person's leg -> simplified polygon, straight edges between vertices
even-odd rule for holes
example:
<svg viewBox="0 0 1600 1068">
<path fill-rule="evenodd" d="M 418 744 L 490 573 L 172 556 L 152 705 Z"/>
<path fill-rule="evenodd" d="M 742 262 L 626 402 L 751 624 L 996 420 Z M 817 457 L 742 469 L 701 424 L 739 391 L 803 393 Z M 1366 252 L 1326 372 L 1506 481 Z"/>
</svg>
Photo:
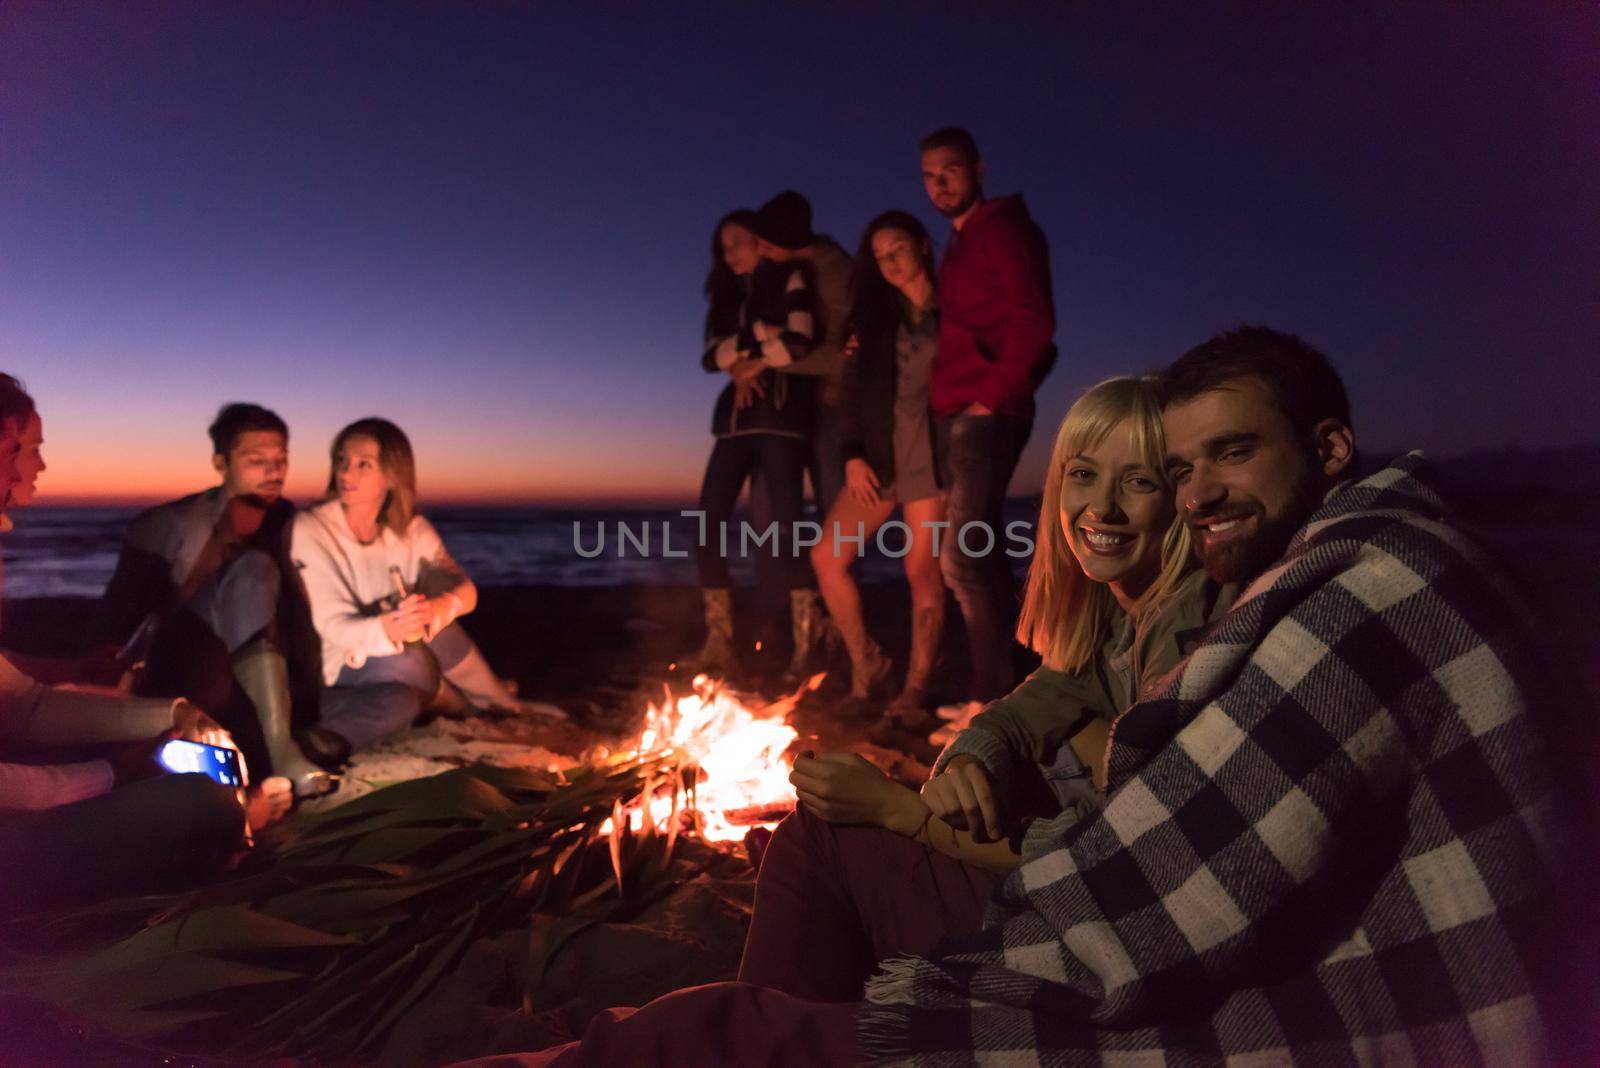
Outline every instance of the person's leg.
<svg viewBox="0 0 1600 1068">
<path fill-rule="evenodd" d="M 855 1037 L 856 1003 L 830 1004 L 804 1001 L 775 990 L 734 982 L 687 988 L 660 997 L 639 1008 L 615 1008 L 599 1013 L 590 1021 L 581 1040 L 538 1052 L 497 1055 L 457 1064 L 453 1068 L 706 1068 L 725 1066 L 780 1065 L 790 1068 L 834 1068 L 861 1063 Z"/>
<path fill-rule="evenodd" d="M 391 656 L 369 658 L 360 668 L 343 667 L 334 687 L 322 691 L 321 708 L 321 725 L 345 738 L 353 749 L 361 749 L 408 728 L 437 691 L 441 677 L 436 659 L 426 646 L 408 645 L 402 653 Z"/>
<path fill-rule="evenodd" d="M 822 539 L 811 551 L 811 564 L 830 615 L 838 629 L 852 663 L 852 696 L 864 699 L 870 696 L 870 689 L 888 673 L 889 664 L 868 634 L 865 626 L 858 587 L 851 572 L 865 539 L 872 537 L 892 513 L 895 501 L 880 499 L 875 505 L 862 504 L 847 493 L 841 493 L 824 519 Z M 852 540 L 842 541 L 835 532 L 848 536 Z M 858 532 L 863 541 L 854 540 Z"/>
<path fill-rule="evenodd" d="M 36 812 L 0 815 L 0 868 L 9 874 L 0 881 L 0 911 L 50 908 L 105 899 L 113 896 L 172 891 L 195 885 L 217 872 L 241 843 L 246 819 L 235 791 L 198 774 L 163 775 L 122 786 L 99 797 Z"/>
<path fill-rule="evenodd" d="M 909 548 L 902 562 L 911 592 L 912 612 L 911 648 L 904 689 L 891 708 L 903 715 L 914 715 L 923 709 L 927 689 L 942 637 L 946 592 L 938 561 L 932 551 L 933 524 L 944 522 L 946 515 L 944 500 L 938 496 L 907 502 L 904 507 L 905 522 L 912 532 Z"/>
<path fill-rule="evenodd" d="M 731 584 L 724 534 L 740 492 L 753 466 L 754 456 L 748 436 L 717 439 L 708 460 L 698 504 L 702 526 L 698 532 L 697 561 L 703 596 L 706 639 L 700 650 L 686 659 L 686 664 L 697 670 L 722 671 L 731 666 L 733 658 L 733 630 Z"/>
<path fill-rule="evenodd" d="M 1013 619 L 1009 559 L 1004 554 L 1003 506 L 1005 494 L 1020 448 L 1014 421 L 1000 415 L 960 415 L 936 421 L 938 451 L 946 476 L 948 526 L 940 540 L 939 557 L 942 572 L 961 608 L 968 635 L 972 672 L 969 697 L 985 702 L 1008 693 L 1013 680 L 1011 623 Z"/>
<path fill-rule="evenodd" d="M 738 980 L 777 989 L 801 998 L 820 1001 L 859 1000 L 863 984 L 879 960 L 901 953 L 925 954 L 946 936 L 979 930 L 985 906 L 1001 877 L 957 862 L 914 841 L 880 828 L 837 826 L 814 816 L 801 807 L 779 826 L 763 856 L 751 923 Z"/>
<path fill-rule="evenodd" d="M 298 796 L 316 796 L 330 791 L 336 783 L 328 774 L 305 758 L 292 736 L 293 712 L 287 664 L 276 643 L 276 622 L 282 585 L 280 564 L 263 551 L 247 550 L 228 562 L 195 594 L 188 607 L 220 639 L 228 651 L 231 672 L 253 713 L 265 751 L 265 762 L 241 745 L 256 779 L 270 773 L 290 778 Z"/>
<path fill-rule="evenodd" d="M 839 410 L 836 406 L 819 404 L 814 409 L 812 432 L 809 444 L 808 469 L 810 474 L 817 519 L 829 514 L 843 489 L 845 479 L 842 434 Z"/>
<path fill-rule="evenodd" d="M 755 564 L 764 599 L 776 609 L 786 604 L 791 628 L 791 656 L 786 672 L 790 682 L 798 681 L 807 673 L 824 628 L 821 603 L 807 557 L 796 552 L 796 528 L 803 514 L 803 491 L 807 446 L 805 440 L 766 434 L 761 439 L 757 481 L 764 485 L 768 516 L 755 519 L 758 531 L 773 531 L 773 539 L 758 549 Z"/>
</svg>

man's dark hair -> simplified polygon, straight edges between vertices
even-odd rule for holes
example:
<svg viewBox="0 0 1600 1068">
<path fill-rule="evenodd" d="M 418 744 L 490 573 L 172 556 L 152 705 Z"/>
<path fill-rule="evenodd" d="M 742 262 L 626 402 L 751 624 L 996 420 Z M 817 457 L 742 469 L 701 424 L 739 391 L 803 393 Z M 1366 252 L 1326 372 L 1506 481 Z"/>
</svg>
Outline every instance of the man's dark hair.
<svg viewBox="0 0 1600 1068">
<path fill-rule="evenodd" d="M 962 151 L 968 164 L 975 166 L 981 159 L 975 139 L 966 129 L 959 127 L 945 127 L 934 131 L 923 137 L 919 144 L 919 151 L 925 153 L 937 148 L 955 148 Z"/>
<path fill-rule="evenodd" d="M 17 378 L 9 374 L 0 372 L 0 430 L 8 429 L 19 434 L 36 410 L 35 402 Z"/>
<path fill-rule="evenodd" d="M 1254 377 L 1263 382 L 1276 405 L 1297 429 L 1308 433 L 1322 420 L 1332 418 L 1351 426 L 1350 407 L 1344 383 L 1325 355 L 1297 336 L 1262 326 L 1241 326 L 1221 333 L 1185 353 L 1159 376 L 1158 383 L 1164 406 L 1185 402 L 1240 377 Z"/>
<path fill-rule="evenodd" d="M 231 403 L 222 407 L 208 430 L 216 454 L 227 457 L 240 436 L 249 431 L 275 431 L 288 440 L 288 429 L 284 421 L 275 413 L 258 405 L 243 403 Z"/>
</svg>

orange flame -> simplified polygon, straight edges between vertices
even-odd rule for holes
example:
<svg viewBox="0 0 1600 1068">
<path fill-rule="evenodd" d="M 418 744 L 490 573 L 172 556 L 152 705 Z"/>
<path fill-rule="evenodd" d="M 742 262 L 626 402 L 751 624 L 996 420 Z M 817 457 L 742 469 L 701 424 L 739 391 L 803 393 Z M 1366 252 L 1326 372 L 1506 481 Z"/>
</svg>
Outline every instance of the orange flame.
<svg viewBox="0 0 1600 1068">
<path fill-rule="evenodd" d="M 804 693 L 819 686 L 824 676 L 818 673 L 799 692 L 769 704 L 753 707 L 703 673 L 692 680 L 693 693 L 674 699 L 669 690 L 663 703 L 648 705 L 645 725 L 634 745 L 625 748 L 635 755 L 654 753 L 681 755 L 684 764 L 698 767 L 699 773 L 686 806 L 694 810 L 697 834 L 709 841 L 740 840 L 754 826 L 770 826 L 797 802 L 788 777 L 793 762 L 785 753 L 799 735 L 786 719 Z M 652 828 L 665 829 L 677 818 L 683 787 L 677 783 L 672 790 L 656 791 L 628 806 L 626 816 L 630 830 L 641 831 L 647 818 Z M 607 820 L 600 833 L 611 834 L 615 820 Z"/>
</svg>

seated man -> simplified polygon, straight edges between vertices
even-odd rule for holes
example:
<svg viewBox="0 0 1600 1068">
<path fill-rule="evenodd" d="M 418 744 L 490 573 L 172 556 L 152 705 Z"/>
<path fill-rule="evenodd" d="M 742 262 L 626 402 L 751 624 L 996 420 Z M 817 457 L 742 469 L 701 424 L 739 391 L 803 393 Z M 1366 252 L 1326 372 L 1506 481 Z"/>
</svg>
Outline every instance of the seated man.
<svg viewBox="0 0 1600 1068">
<path fill-rule="evenodd" d="M 1492 562 L 1454 529 L 1414 454 L 1359 481 L 1346 391 L 1327 359 L 1295 336 L 1248 327 L 1212 339 L 1183 356 L 1163 376 L 1168 463 L 1207 573 L 1243 592 L 1164 682 L 1118 717 L 1110 733 L 1105 807 L 1056 835 L 999 886 L 984 931 L 950 941 L 933 954 L 885 960 L 853 1013 L 746 984 L 712 984 L 597 1017 L 581 1043 L 519 1060 L 520 1064 L 701 1063 L 718 1050 L 737 1050 L 747 1062 L 1038 1063 L 1306 1063 L 1505 1064 L 1592 1063 L 1593 941 L 1572 922 L 1576 865 L 1589 848 L 1581 785 L 1564 763 L 1585 724 L 1559 724 L 1528 616 Z"/>
<path fill-rule="evenodd" d="M 235 735 L 254 775 L 288 776 L 298 798 L 318 796 L 334 788 L 334 778 L 308 761 L 292 737 L 292 708 L 299 703 L 304 721 L 314 721 L 317 669 L 314 642 L 295 571 L 288 561 L 288 540 L 295 509 L 282 495 L 288 462 L 286 425 L 275 413 L 255 405 L 233 403 L 222 408 L 209 430 L 220 486 L 146 510 L 132 521 L 103 603 L 104 638 L 123 647 L 126 661 L 143 660 L 135 689 L 147 695 L 189 695 Z M 291 701 L 291 667 L 295 684 Z"/>
</svg>

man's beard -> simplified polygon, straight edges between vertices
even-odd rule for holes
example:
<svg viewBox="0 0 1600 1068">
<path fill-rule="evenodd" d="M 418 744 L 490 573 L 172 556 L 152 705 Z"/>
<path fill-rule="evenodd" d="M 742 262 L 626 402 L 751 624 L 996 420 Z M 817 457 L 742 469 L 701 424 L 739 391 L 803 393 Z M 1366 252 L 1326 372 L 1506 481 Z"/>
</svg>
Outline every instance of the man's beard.
<svg viewBox="0 0 1600 1068">
<path fill-rule="evenodd" d="M 1297 487 L 1291 505 L 1278 517 L 1269 517 L 1259 504 L 1244 510 L 1226 510 L 1220 513 L 1222 517 L 1233 515 L 1256 518 L 1256 529 L 1250 536 L 1231 539 L 1209 547 L 1198 530 L 1194 539 L 1198 556 L 1209 577 L 1218 584 L 1247 583 L 1260 575 L 1280 559 L 1296 533 L 1319 505 L 1321 498 L 1316 482 L 1309 476 Z M 1205 517 L 1211 521 L 1220 517 L 1214 515 Z"/>
<path fill-rule="evenodd" d="M 951 219 L 958 218 L 965 214 L 978 202 L 980 194 L 978 190 L 974 189 L 964 198 L 954 206 L 946 208 L 936 204 L 935 206 L 942 216 Z"/>
</svg>

